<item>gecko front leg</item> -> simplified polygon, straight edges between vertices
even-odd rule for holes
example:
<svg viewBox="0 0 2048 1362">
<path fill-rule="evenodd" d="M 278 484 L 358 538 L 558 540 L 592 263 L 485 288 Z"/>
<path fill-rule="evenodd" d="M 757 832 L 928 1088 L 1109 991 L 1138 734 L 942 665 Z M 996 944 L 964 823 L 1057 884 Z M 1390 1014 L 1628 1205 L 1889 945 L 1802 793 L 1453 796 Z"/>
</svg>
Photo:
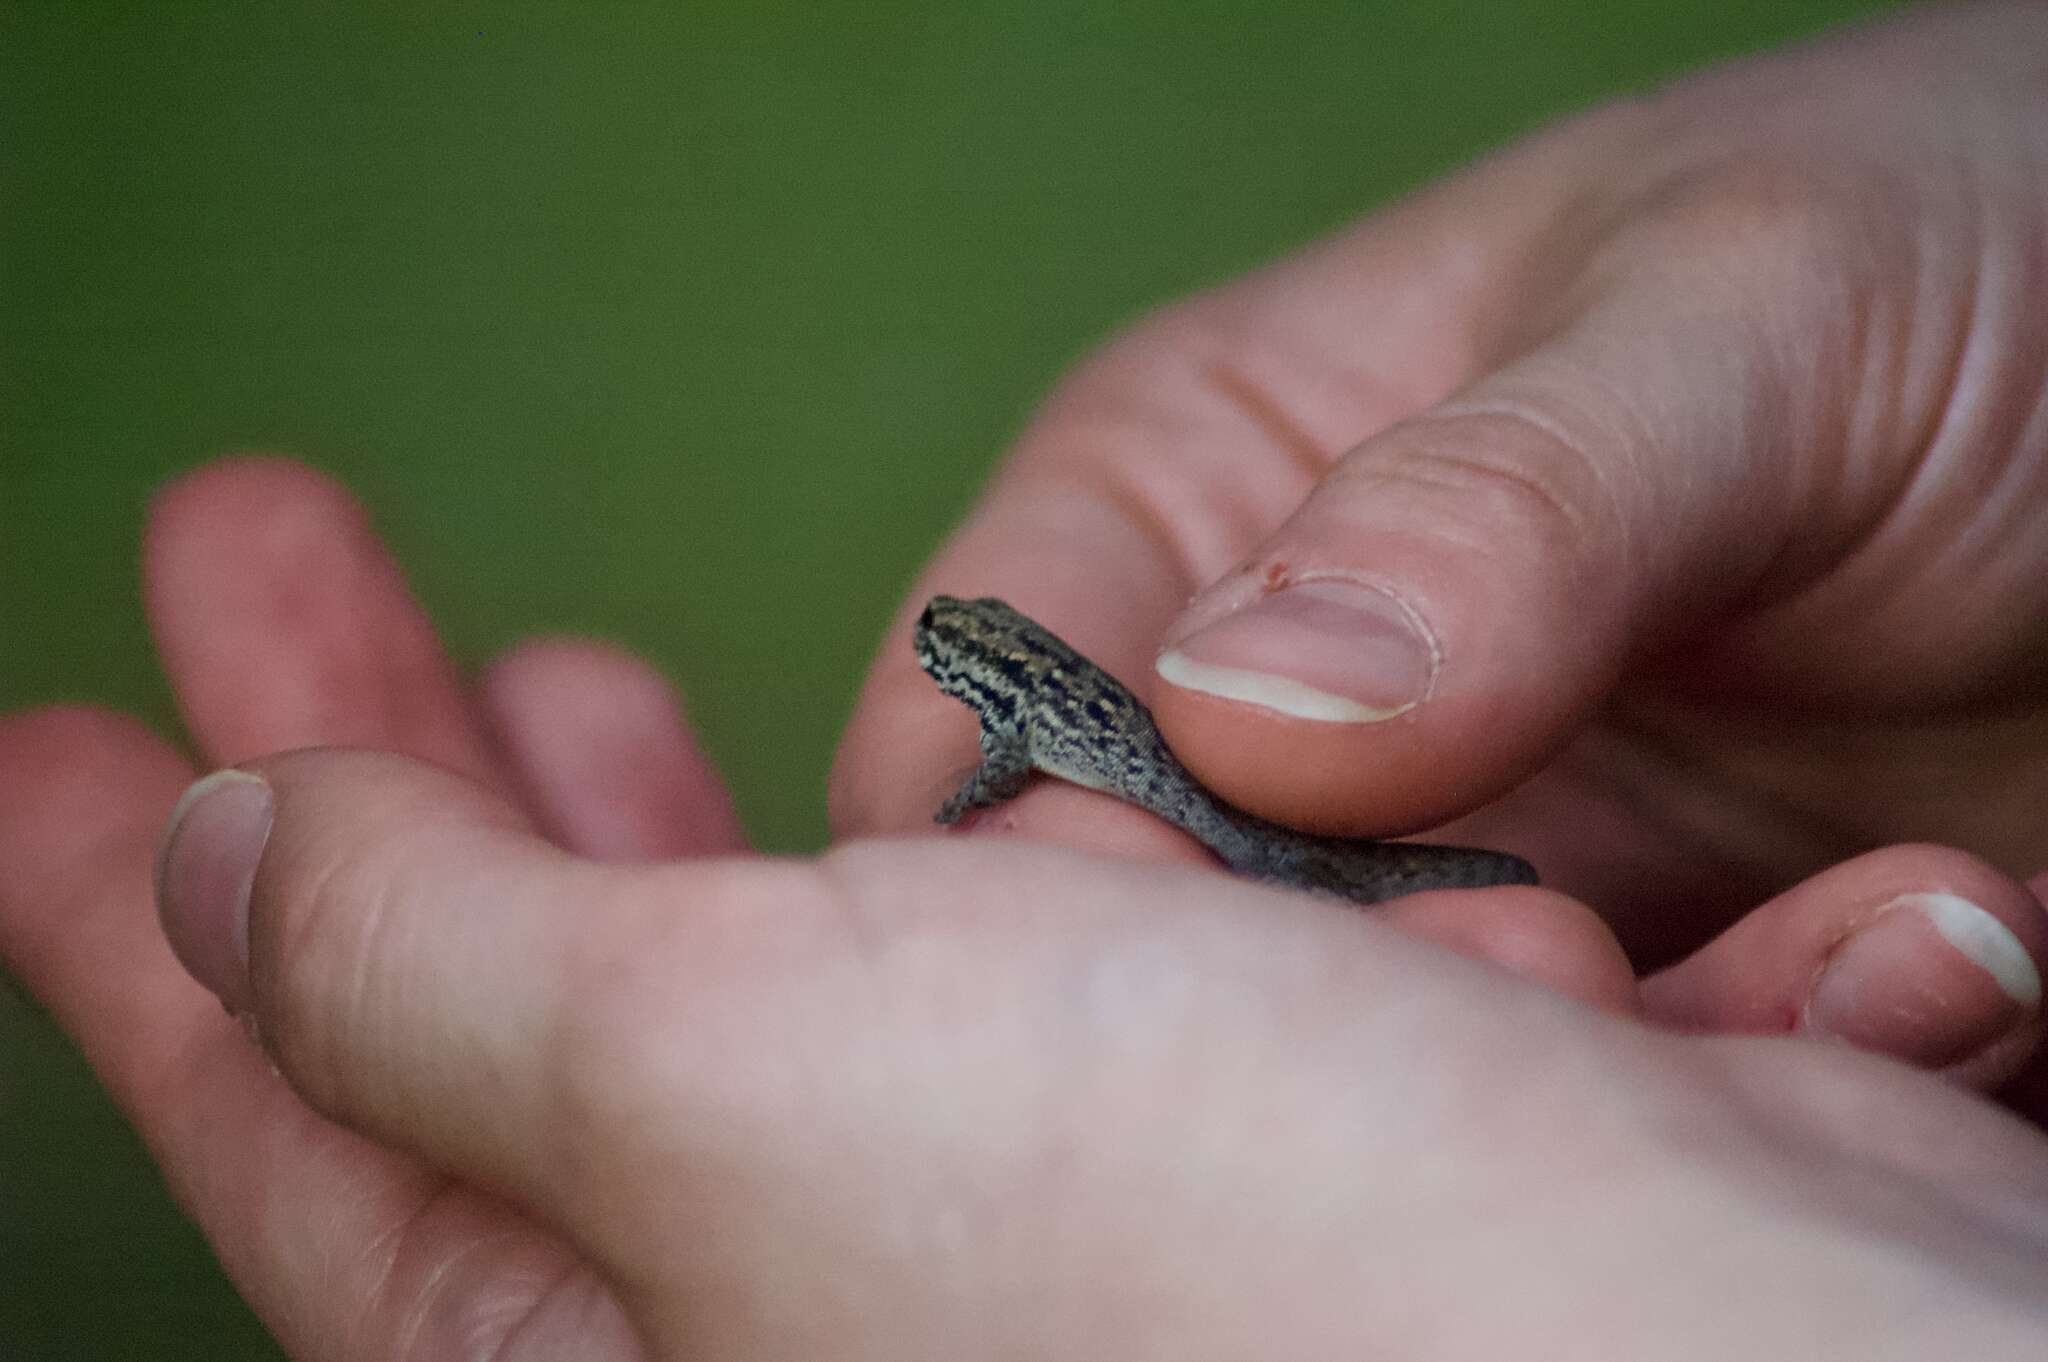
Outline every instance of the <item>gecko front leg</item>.
<svg viewBox="0 0 2048 1362">
<path fill-rule="evenodd" d="M 968 810 L 990 807 L 1013 798 L 1022 791 L 1033 768 L 1028 743 L 1021 734 L 999 737 L 985 731 L 982 738 L 983 760 L 957 793 L 945 802 L 934 818 L 939 824 L 951 824 L 958 821 Z"/>
</svg>

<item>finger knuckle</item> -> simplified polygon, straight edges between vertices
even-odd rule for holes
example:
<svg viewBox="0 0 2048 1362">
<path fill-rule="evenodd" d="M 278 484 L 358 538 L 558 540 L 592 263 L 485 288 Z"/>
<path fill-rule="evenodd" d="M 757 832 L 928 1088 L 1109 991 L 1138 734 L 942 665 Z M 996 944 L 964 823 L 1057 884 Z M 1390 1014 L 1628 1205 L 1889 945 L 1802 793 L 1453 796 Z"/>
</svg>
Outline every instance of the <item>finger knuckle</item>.
<svg viewBox="0 0 2048 1362">
<path fill-rule="evenodd" d="M 1576 428 L 1579 422 L 1528 403 L 1500 397 L 1451 405 L 1408 424 L 1399 447 L 1403 456 L 1385 469 L 1406 482 L 1440 492 L 1446 520 L 1462 518 L 1492 544 L 1521 543 L 1533 546 L 1540 561 L 1567 562 L 1582 556 L 1590 545 L 1614 543 L 1627 522 L 1611 474 L 1595 451 L 1596 438 Z"/>
<path fill-rule="evenodd" d="M 1666 272 L 1699 271 L 1719 289 L 1747 298 L 1770 299 L 1819 293 L 1816 286 L 1841 277 L 1864 261 L 1891 235 L 1862 192 L 1851 186 L 1876 182 L 1839 166 L 1822 166 L 1806 155 L 1745 147 L 1687 164 L 1652 182 L 1631 201 L 1610 245 L 1627 260 L 1656 262 Z"/>
</svg>

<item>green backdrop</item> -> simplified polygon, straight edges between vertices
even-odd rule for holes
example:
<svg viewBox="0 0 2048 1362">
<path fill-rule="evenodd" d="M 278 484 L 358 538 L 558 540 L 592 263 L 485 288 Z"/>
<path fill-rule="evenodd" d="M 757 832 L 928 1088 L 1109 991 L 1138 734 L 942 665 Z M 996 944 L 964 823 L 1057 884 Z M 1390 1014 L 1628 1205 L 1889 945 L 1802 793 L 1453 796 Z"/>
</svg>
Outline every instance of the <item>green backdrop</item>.
<svg viewBox="0 0 2048 1362">
<path fill-rule="evenodd" d="M 336 472 L 365 495 L 460 655 L 473 662 L 532 630 L 589 631 L 631 643 L 676 676 L 758 839 L 779 850 L 819 844 L 826 761 L 874 637 L 899 590 L 1042 390 L 1104 331 L 1152 303 L 1244 269 L 1544 119 L 1701 63 L 1878 7 L 1867 0 L 1334 0 L 798 4 L 21 3 L 0 0 L 0 710 L 66 698 L 128 706 L 169 725 L 133 585 L 137 519 L 153 486 L 217 451 L 285 450 Z M 65 1043 L 31 1007 L 0 995 L 0 1359 L 275 1357 Z"/>
</svg>

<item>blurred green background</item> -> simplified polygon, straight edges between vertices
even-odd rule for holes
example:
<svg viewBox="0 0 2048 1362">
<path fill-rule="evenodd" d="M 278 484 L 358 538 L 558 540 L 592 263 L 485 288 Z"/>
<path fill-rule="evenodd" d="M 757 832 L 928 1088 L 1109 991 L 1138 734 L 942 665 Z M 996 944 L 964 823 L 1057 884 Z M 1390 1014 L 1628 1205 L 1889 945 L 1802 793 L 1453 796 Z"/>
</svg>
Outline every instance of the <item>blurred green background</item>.
<svg viewBox="0 0 2048 1362">
<path fill-rule="evenodd" d="M 1851 0 L 1456 0 L 785 4 L 0 3 L 0 710 L 67 698 L 119 705 L 171 724 L 133 585 L 136 531 L 146 497 L 166 476 L 224 450 L 284 450 L 336 472 L 367 499 L 460 656 L 473 663 L 529 631 L 586 631 L 629 642 L 677 678 L 758 839 L 780 850 L 822 841 L 822 777 L 874 636 L 910 575 L 1041 392 L 1103 333 L 1154 302 L 1239 272 L 1557 113 L 1880 6 Z M 0 1359 L 275 1357 L 62 1037 L 27 1004 L 0 993 Z"/>
</svg>

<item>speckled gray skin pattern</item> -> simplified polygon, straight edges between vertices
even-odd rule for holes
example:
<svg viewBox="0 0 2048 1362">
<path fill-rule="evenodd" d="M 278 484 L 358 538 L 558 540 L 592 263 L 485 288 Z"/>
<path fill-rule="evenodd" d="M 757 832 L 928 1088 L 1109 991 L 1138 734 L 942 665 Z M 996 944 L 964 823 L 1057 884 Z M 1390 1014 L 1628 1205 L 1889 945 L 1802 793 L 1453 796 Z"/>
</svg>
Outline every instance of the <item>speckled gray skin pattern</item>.
<svg viewBox="0 0 2048 1362">
<path fill-rule="evenodd" d="M 981 725 L 982 764 L 935 817 L 950 824 L 971 809 L 993 806 L 1021 792 L 1032 769 L 1120 798 L 1182 828 L 1244 876 L 1370 904 L 1425 890 L 1536 883 L 1535 869 L 1514 855 L 1478 849 L 1308 835 L 1231 808 L 1202 787 L 1169 750 L 1146 707 L 1127 688 L 1040 625 L 997 598 L 966 600 L 941 595 L 930 600 L 913 630 L 918 661 L 944 692 L 972 708 Z"/>
</svg>

